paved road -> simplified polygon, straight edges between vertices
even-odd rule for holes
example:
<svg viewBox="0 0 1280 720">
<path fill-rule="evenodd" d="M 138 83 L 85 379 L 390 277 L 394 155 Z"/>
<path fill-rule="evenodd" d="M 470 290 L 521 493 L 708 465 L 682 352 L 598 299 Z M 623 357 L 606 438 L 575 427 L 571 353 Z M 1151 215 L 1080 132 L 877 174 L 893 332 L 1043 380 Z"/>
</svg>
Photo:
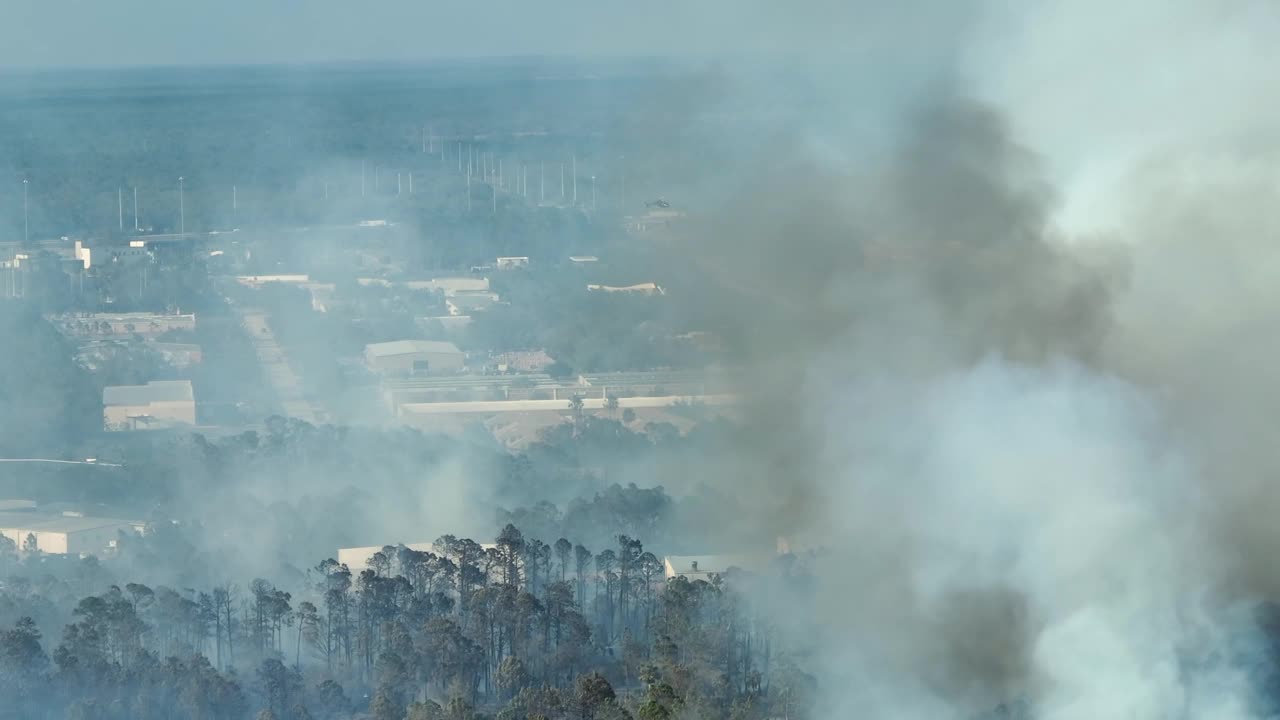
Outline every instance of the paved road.
<svg viewBox="0 0 1280 720">
<path fill-rule="evenodd" d="M 237 308 L 241 316 L 243 326 L 251 336 L 257 355 L 280 402 L 285 415 L 314 424 L 320 424 L 328 421 L 328 415 L 323 409 L 306 396 L 300 379 L 290 366 L 286 354 L 279 345 L 269 324 L 269 315 L 261 310 Z"/>
</svg>

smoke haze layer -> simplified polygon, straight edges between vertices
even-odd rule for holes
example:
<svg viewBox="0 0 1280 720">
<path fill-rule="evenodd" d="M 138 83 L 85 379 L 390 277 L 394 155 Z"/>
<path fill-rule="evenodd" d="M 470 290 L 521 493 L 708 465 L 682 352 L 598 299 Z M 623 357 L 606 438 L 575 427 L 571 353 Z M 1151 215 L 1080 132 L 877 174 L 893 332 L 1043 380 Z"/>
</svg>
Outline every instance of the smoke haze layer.
<svg viewBox="0 0 1280 720">
<path fill-rule="evenodd" d="M 709 286 L 690 307 L 746 364 L 744 420 L 734 456 L 718 466 L 706 481 L 748 501 L 734 517 L 703 517 L 700 522 L 752 528 L 762 542 L 782 534 L 825 546 L 814 618 L 821 639 L 795 632 L 821 662 L 819 717 L 968 718 L 1002 703 L 1024 701 L 1036 718 L 1253 718 L 1266 716 L 1251 670 L 1261 651 L 1251 608 L 1280 594 L 1274 555 L 1280 457 L 1274 447 L 1276 261 L 1280 95 L 1273 87 L 1277 6 L 1263 2 L 1050 2 L 1031 5 L 994 1 L 878 9 L 883 3 L 710 4 L 680 13 L 592 10 L 611 30 L 576 50 L 626 38 L 620 46 L 687 56 L 706 37 L 705 53 L 727 57 L 744 49 L 787 56 L 784 69 L 719 64 L 639 114 L 626 152 L 692 215 L 669 251 Z M 430 540 L 487 504 L 464 490 L 479 460 L 443 454 L 428 466 L 388 469 L 394 478 L 424 476 L 409 493 L 397 482 L 369 482 L 378 509 L 361 520 Z M 266 508 L 335 472 L 320 460 L 278 477 L 248 476 L 244 487 L 201 489 L 190 497 L 234 514 L 247 495 Z M 290 540 L 263 511 L 251 544 L 276 545 Z M 414 58 L 417 39 L 396 30 L 390 55 Z M 222 62 L 244 46 L 204 47 L 202 59 Z M 342 487 L 363 468 L 340 465 Z"/>
<path fill-rule="evenodd" d="M 1056 3 L 1016 10 L 993 3 L 976 12 L 956 65 L 917 74 L 926 80 L 852 119 L 866 77 L 852 70 L 843 91 L 826 70 L 809 78 L 823 100 L 763 137 L 699 187 L 706 202 L 684 239 L 705 274 L 728 289 L 724 303 L 699 307 L 751 364 L 744 469 L 730 481 L 761 501 L 747 521 L 783 535 L 810 536 L 834 548 L 821 574 L 825 717 L 967 717 L 1003 702 L 1023 700 L 1036 718 L 1263 717 L 1266 704 L 1251 676 L 1261 642 L 1249 609 L 1274 597 L 1278 583 L 1270 562 L 1276 457 L 1267 438 L 1273 378 L 1271 237 L 1275 224 L 1274 134 L 1265 127 L 1276 97 L 1258 81 L 1254 66 L 1275 54 L 1260 46 L 1277 17 L 1259 3 L 1189 3 L 1168 14 L 1141 3 L 1112 15 L 1097 4 Z M 1071 28 L 1096 27 L 1102 35 L 1100 58 L 1080 57 Z M 1189 100 L 1201 93 L 1213 99 L 1210 110 Z M 900 37 L 921 37 L 905 22 Z"/>
</svg>

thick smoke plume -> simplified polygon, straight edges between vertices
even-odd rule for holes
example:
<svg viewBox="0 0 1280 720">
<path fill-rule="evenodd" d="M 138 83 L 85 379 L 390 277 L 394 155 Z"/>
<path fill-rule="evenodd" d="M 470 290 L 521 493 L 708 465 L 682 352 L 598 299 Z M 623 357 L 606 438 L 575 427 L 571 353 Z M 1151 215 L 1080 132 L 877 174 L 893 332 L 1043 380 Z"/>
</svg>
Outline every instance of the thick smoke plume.
<svg viewBox="0 0 1280 720">
<path fill-rule="evenodd" d="M 951 67 L 887 102 L 877 123 L 844 122 L 856 92 L 828 99 L 815 121 L 800 120 L 763 143 L 699 187 L 707 202 L 683 239 L 702 271 L 732 299 L 699 307 L 750 364 L 745 462 L 730 481 L 759 501 L 747 523 L 830 547 L 821 569 L 819 656 L 825 659 L 823 717 L 966 718 L 1004 703 L 1041 718 L 1250 718 L 1267 712 L 1254 667 L 1262 660 L 1253 609 L 1280 590 L 1271 562 L 1277 458 L 1268 439 L 1274 341 L 1270 341 L 1274 272 L 1267 243 L 1275 225 L 1275 171 L 1255 158 L 1274 157 L 1276 136 L 1254 121 L 1274 115 L 1275 96 L 1256 81 L 1264 27 L 1275 28 L 1276 14 L 1255 3 L 1191 3 L 1165 16 L 1150 5 L 1120 11 L 1105 33 L 1102 56 L 1118 63 L 1122 81 L 1088 85 L 1110 73 L 1049 28 L 1103 23 L 1100 5 L 1059 3 L 1023 11 L 990 3 L 977 13 Z M 1200 90 L 1220 101 L 1210 110 L 1191 106 Z M 1190 41 L 1190 56 L 1178 57 L 1176 40 Z"/>
</svg>

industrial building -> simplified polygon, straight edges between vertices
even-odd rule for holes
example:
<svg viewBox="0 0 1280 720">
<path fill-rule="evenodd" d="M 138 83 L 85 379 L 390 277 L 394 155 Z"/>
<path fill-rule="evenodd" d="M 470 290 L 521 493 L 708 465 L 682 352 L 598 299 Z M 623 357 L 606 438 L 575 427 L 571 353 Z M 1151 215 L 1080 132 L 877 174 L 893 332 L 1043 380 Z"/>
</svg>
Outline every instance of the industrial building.
<svg viewBox="0 0 1280 720">
<path fill-rule="evenodd" d="M 369 563 L 377 553 L 388 547 L 399 547 L 395 544 L 368 546 L 338 549 L 337 561 L 348 568 L 352 574 L 358 574 L 369 567 Z M 430 552 L 440 554 L 434 542 L 424 542 L 403 544 L 407 549 L 419 552 Z M 487 550 L 497 546 L 493 544 L 479 544 L 482 549 Z"/>
<path fill-rule="evenodd" d="M 441 341 L 407 340 L 372 344 L 365 347 L 365 358 L 367 366 L 374 372 L 396 374 L 448 373 L 461 371 L 465 365 L 465 356 L 453 343 Z"/>
<path fill-rule="evenodd" d="M 337 554 L 337 561 L 348 568 L 354 574 L 358 574 L 369 567 L 369 563 L 375 554 L 383 550 L 384 546 L 366 546 L 362 547 L 340 548 Z M 421 552 L 434 552 L 433 543 L 427 542 L 425 543 L 412 543 L 404 545 L 409 549 Z"/>
<path fill-rule="evenodd" d="M 577 396 L 587 401 L 596 400 L 603 404 L 610 396 L 618 398 L 620 407 L 662 407 L 676 403 L 733 404 L 736 387 L 735 375 L 721 371 L 652 371 L 592 374 L 570 379 L 557 379 L 543 373 L 531 373 L 516 375 L 456 375 L 445 377 L 387 377 L 382 380 L 380 389 L 384 400 L 393 413 L 399 414 L 399 409 L 405 404 L 478 401 L 562 401 Z M 499 407 L 522 411 L 527 409 L 514 404 Z M 659 402 L 643 403 L 644 398 L 663 399 Z M 588 402 L 585 407 L 590 408 L 597 404 Z"/>
<path fill-rule="evenodd" d="M 195 403 L 192 385 L 189 380 L 151 381 L 145 385 L 131 386 L 108 386 L 103 389 L 104 428 L 109 431 L 145 429 L 159 429 L 183 425 L 194 425 L 196 421 Z"/>
<path fill-rule="evenodd" d="M 738 570 L 750 572 L 759 572 L 768 568 L 774 557 L 767 555 L 703 555 L 699 556 L 668 556 L 664 558 L 664 577 L 669 580 L 679 576 L 692 580 L 701 580 L 712 582 L 717 576 L 721 576 L 732 570 Z"/>
<path fill-rule="evenodd" d="M 425 280 L 413 280 L 400 283 L 406 288 L 412 290 L 422 290 L 439 291 L 449 298 L 455 294 L 476 292 L 483 293 L 490 291 L 489 279 L 485 277 L 463 276 L 459 277 L 442 277 Z"/>
<path fill-rule="evenodd" d="M 468 316 L 476 312 L 481 312 L 489 308 L 498 301 L 499 297 L 496 293 L 482 292 L 461 292 L 449 296 L 446 300 L 446 306 L 451 316 Z"/>
<path fill-rule="evenodd" d="M 507 257 L 500 257 L 496 258 L 496 268 L 500 270 L 508 270 L 526 267 L 529 265 L 529 257 L 525 256 L 511 256 Z"/>
<path fill-rule="evenodd" d="M 87 517 L 78 513 L 66 513 L 55 515 L 33 512 L 0 512 L 0 535 L 12 541 L 20 552 L 35 550 L 43 553 L 80 555 L 101 553 L 114 547 L 120 533 L 142 533 L 144 523 L 109 518 Z"/>
<path fill-rule="evenodd" d="M 48 316 L 46 319 L 65 335 L 76 337 L 95 337 L 117 335 L 137 335 L 151 338 L 175 330 L 193 331 L 196 326 L 195 314 L 140 313 L 89 313 Z"/>
<path fill-rule="evenodd" d="M 649 282 L 625 286 L 615 286 L 592 284 L 587 285 L 588 291 L 595 292 L 617 293 L 647 295 L 665 295 L 665 291 L 655 283 Z"/>
</svg>

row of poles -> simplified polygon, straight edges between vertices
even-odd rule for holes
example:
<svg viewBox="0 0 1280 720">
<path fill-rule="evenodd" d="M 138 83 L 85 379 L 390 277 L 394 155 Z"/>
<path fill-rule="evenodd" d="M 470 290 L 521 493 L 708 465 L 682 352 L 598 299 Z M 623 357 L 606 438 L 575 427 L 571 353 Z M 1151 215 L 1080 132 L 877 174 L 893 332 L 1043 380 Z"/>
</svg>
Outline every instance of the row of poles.
<svg viewBox="0 0 1280 720">
<path fill-rule="evenodd" d="M 23 178 L 23 219 L 24 233 L 23 238 L 24 244 L 29 244 L 29 179 Z M 185 236 L 185 177 L 178 177 L 180 234 Z M 141 232 L 137 187 L 132 187 L 133 212 L 136 232 Z M 123 187 L 117 187 L 118 201 L 118 222 L 120 230 L 124 230 L 124 212 Z M 233 186 L 233 208 L 238 204 L 236 186 Z"/>
<path fill-rule="evenodd" d="M 503 159 L 490 152 L 477 151 L 475 144 L 458 141 L 456 145 L 456 171 L 465 177 L 467 212 L 472 212 L 472 186 L 473 179 L 490 186 L 492 212 L 496 215 L 498 191 L 507 189 L 527 200 L 529 165 L 521 163 L 517 166 L 512 185 L 508 184 L 509 175 L 505 173 Z M 573 207 L 578 207 L 578 176 L 576 154 L 570 157 L 568 181 L 566 181 L 566 162 L 559 162 L 560 201 L 570 200 Z M 23 178 L 23 208 L 24 244 L 29 243 L 29 178 Z M 179 217 L 179 235 L 185 235 L 185 177 L 179 176 L 178 181 Z M 546 204 L 546 161 L 541 161 L 538 167 L 538 203 Z M 425 126 L 422 133 L 422 153 L 436 154 L 435 135 Z M 135 232 L 141 232 L 137 187 L 132 187 L 132 195 Z M 120 230 L 124 231 L 124 187 L 117 188 L 118 201 L 118 223 Z M 360 189 L 361 197 L 367 197 L 367 161 L 361 161 Z M 597 207 L 596 175 L 590 175 L 591 208 L 594 213 Z M 374 165 L 374 192 L 380 192 L 381 166 Z M 238 212 L 238 186 L 232 185 L 232 213 Z M 396 170 L 397 195 L 402 194 L 404 174 L 402 170 Z M 442 139 L 439 152 L 442 167 L 447 167 L 446 144 Z M 414 194 L 414 174 L 411 170 L 408 175 L 408 194 Z M 324 199 L 329 200 L 329 182 L 323 185 Z"/>
<path fill-rule="evenodd" d="M 530 166 L 522 163 L 517 165 L 512 184 L 508 186 L 503 159 L 490 152 L 478 151 L 475 144 L 457 141 L 455 156 L 456 171 L 465 177 L 467 208 L 469 214 L 472 209 L 472 196 L 471 187 L 473 179 L 490 186 L 491 194 L 492 212 L 496 214 L 497 193 L 510 187 L 514 193 L 528 200 L 528 178 Z M 578 174 L 575 154 L 570 157 L 569 180 L 566 184 L 566 165 L 562 160 L 559 164 L 560 201 L 569 200 L 572 207 L 578 207 Z M 422 154 L 436 154 L 435 137 L 429 125 L 422 128 Z M 546 161 L 538 163 L 538 204 L 546 204 Z M 596 175 L 591 175 L 591 208 L 593 213 L 597 208 Z M 442 137 L 439 152 L 442 167 L 447 165 L 446 144 Z M 364 166 L 362 162 L 362 197 L 364 193 Z M 410 173 L 410 192 L 412 192 L 412 173 Z M 375 185 L 378 179 L 375 167 Z M 398 171 L 397 178 L 398 185 L 400 176 Z"/>
</svg>

